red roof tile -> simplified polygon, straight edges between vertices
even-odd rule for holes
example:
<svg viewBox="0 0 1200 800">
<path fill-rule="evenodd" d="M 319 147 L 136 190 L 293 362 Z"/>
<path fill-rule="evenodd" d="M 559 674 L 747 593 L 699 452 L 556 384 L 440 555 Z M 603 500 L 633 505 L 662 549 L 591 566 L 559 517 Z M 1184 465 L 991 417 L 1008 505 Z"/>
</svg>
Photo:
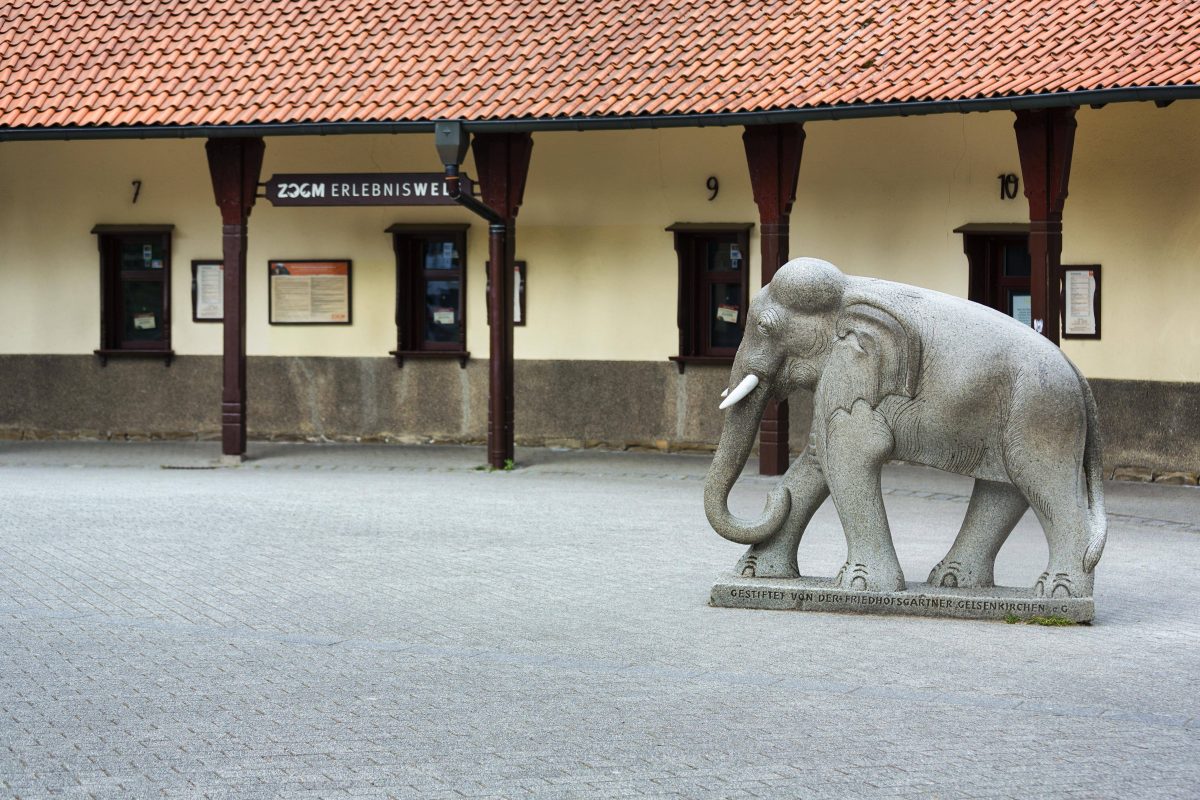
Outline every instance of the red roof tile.
<svg viewBox="0 0 1200 800">
<path fill-rule="evenodd" d="M 464 0 L 444 4 L 406 0 L 0 0 L 0 129 L 53 126 L 200 125 L 343 122 L 417 122 L 449 117 L 476 120 L 731 113 L 886 103 L 957 100 L 1137 87 L 1196 86 L 1200 81 L 1200 4 L 1190 0 L 792 0 Z"/>
</svg>

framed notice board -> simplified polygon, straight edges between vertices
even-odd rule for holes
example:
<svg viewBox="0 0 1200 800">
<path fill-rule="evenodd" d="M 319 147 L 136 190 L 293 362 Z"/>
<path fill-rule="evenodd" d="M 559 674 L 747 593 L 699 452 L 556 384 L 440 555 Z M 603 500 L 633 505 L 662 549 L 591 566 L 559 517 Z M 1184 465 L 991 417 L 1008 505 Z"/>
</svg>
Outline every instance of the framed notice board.
<svg viewBox="0 0 1200 800">
<path fill-rule="evenodd" d="M 192 277 L 192 317 L 194 322 L 223 322 L 223 292 L 224 276 L 222 259 L 200 259 L 191 261 Z"/>
<path fill-rule="evenodd" d="M 1101 265 L 1062 265 L 1060 275 L 1061 307 L 1062 318 L 1061 339 L 1101 339 Z"/>
<path fill-rule="evenodd" d="M 269 323 L 275 325 L 299 324 L 304 325 L 351 325 L 351 260 L 295 260 L 273 259 L 268 262 L 269 276 Z"/>
<path fill-rule="evenodd" d="M 513 277 L 514 293 L 514 326 L 525 326 L 527 317 L 526 310 L 526 290 L 527 262 L 522 260 L 514 261 L 514 273 Z"/>
</svg>

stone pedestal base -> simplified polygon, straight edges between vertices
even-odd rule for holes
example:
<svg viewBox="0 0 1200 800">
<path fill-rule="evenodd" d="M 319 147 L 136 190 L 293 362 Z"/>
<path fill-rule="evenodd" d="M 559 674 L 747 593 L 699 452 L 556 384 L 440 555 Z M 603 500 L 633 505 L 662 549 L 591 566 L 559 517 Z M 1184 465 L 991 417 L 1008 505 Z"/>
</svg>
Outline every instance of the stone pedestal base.
<svg viewBox="0 0 1200 800">
<path fill-rule="evenodd" d="M 730 574 L 720 577 L 712 589 L 710 604 L 716 607 L 879 614 L 892 614 L 973 619 L 1002 620 L 1007 618 L 1056 617 L 1078 622 L 1091 622 L 1095 616 L 1093 598 L 1054 598 L 1034 597 L 1029 589 L 998 587 L 989 589 L 936 587 L 923 583 L 908 583 L 904 592 L 874 592 L 834 588 L 832 578 L 803 578 L 794 579 L 746 578 Z"/>
</svg>

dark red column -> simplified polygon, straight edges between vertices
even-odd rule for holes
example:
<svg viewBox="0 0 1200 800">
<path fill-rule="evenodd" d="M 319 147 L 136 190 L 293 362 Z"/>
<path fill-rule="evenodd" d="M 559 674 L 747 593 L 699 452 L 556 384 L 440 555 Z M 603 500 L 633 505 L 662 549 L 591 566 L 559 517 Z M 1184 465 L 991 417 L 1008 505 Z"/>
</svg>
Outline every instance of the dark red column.
<svg viewBox="0 0 1200 800">
<path fill-rule="evenodd" d="M 760 214 L 762 285 L 766 286 L 774 276 L 776 270 L 787 261 L 789 248 L 789 216 L 795 197 L 805 135 L 801 124 L 747 126 L 743 138 L 755 202 Z M 762 416 L 759 455 L 760 473 L 764 475 L 779 475 L 785 472 L 789 463 L 789 446 L 788 407 L 786 402 L 770 401 Z"/>
<path fill-rule="evenodd" d="M 1015 128 L 1024 185 L 1030 211 L 1030 229 L 1028 245 L 1031 258 L 1031 313 L 1035 328 L 1053 342 L 1059 343 L 1061 298 L 1058 284 L 1062 245 L 1062 216 L 1067 194 L 1076 124 L 1076 107 L 1061 108 L 1022 110 L 1016 112 Z"/>
<path fill-rule="evenodd" d="M 223 227 L 224 286 L 222 424 L 222 454 L 241 457 L 246 449 L 246 260 L 248 218 L 255 201 L 265 146 L 262 138 L 221 138 L 207 140 L 206 149 L 216 202 L 221 212 Z"/>
<path fill-rule="evenodd" d="M 530 133 L 483 133 L 474 135 L 472 147 L 483 202 L 504 218 L 505 222 L 489 225 L 488 299 L 490 334 L 488 424 L 488 459 L 491 466 L 502 469 L 514 457 L 513 394 L 513 275 L 515 255 L 515 221 L 523 196 L 533 143 Z"/>
</svg>

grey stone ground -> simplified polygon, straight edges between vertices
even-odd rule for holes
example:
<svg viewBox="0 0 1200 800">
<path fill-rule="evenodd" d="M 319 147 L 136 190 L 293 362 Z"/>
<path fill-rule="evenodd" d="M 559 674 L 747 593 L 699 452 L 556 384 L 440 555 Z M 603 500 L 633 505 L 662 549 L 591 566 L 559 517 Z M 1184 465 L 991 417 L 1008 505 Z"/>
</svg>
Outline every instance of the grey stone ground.
<svg viewBox="0 0 1200 800">
<path fill-rule="evenodd" d="M 1200 617 L 1200 490 L 1110 483 L 1111 535 L 1097 581 L 1095 626 L 1059 629 L 997 623 L 715 609 L 705 605 L 715 575 L 730 568 L 741 552 L 708 530 L 700 498 L 706 457 L 523 450 L 515 473 L 478 473 L 479 449 L 252 445 L 253 461 L 233 469 L 163 469 L 210 465 L 214 444 L 2 443 L 0 458 L 0 794 L 17 797 L 659 797 L 1196 797 L 1200 792 Z M 964 509 L 969 482 L 918 468 L 894 467 L 884 479 L 902 566 L 910 578 L 922 579 L 949 546 Z M 1044 566 L 1045 539 L 1027 516 L 997 560 L 999 582 L 1029 585 Z M 839 526 L 828 504 L 801 545 L 802 570 L 831 575 L 844 554 Z M 735 508 L 759 510 L 770 481 L 750 476 L 734 494 Z"/>
</svg>

